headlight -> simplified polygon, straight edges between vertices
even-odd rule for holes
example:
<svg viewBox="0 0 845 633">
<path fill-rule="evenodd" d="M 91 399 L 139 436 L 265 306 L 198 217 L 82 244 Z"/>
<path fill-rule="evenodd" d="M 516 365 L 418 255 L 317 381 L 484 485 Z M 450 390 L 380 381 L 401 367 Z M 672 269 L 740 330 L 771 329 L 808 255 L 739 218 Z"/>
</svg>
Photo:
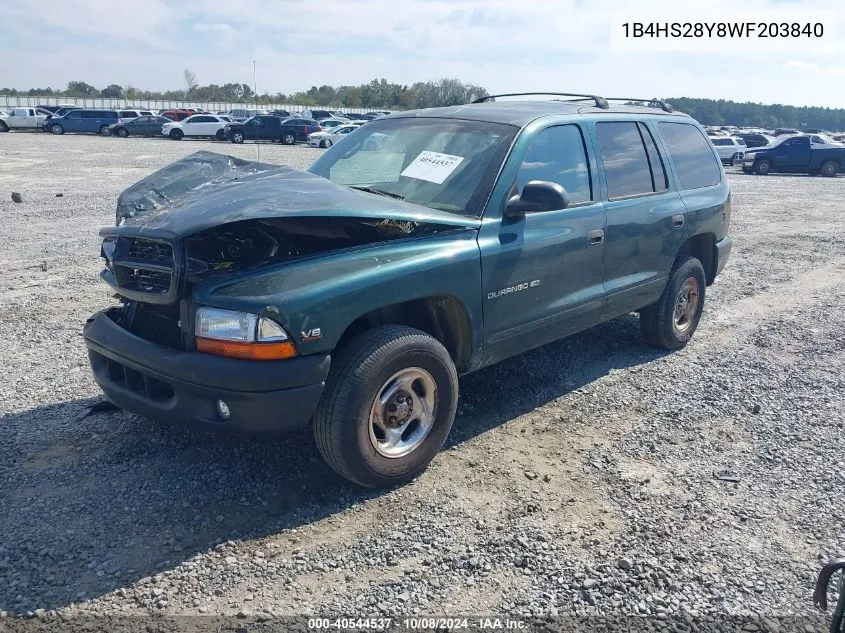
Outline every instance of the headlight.
<svg viewBox="0 0 845 633">
<path fill-rule="evenodd" d="M 752 160 L 756 157 L 756 153 L 754 152 L 748 152 L 743 156 L 747 159 L 752 159 Z"/>
<path fill-rule="evenodd" d="M 261 360 L 276 360 L 294 357 L 298 353 L 283 328 L 272 319 L 254 314 L 201 306 L 196 312 L 195 325 L 196 349 L 201 352 L 242 359 Z"/>
</svg>

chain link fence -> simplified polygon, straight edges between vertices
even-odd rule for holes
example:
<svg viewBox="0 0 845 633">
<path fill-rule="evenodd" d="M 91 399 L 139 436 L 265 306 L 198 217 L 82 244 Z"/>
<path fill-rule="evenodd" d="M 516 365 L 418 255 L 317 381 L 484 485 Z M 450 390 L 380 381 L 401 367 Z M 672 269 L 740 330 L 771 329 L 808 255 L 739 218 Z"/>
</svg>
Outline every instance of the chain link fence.
<svg viewBox="0 0 845 633">
<path fill-rule="evenodd" d="M 120 109 L 133 109 L 154 110 L 188 108 L 201 108 L 210 112 L 227 111 L 234 109 L 248 109 L 285 110 L 291 112 L 300 112 L 313 107 L 284 103 L 262 104 L 239 102 L 209 102 L 158 100 L 129 99 L 89 98 L 51 96 L 34 96 L 0 95 L 0 111 L 16 107 L 34 107 L 44 105 L 64 105 L 85 108 Z M 315 109 L 336 110 L 353 113 L 364 113 L 373 110 L 369 108 L 333 108 L 326 106 L 314 106 Z"/>
</svg>

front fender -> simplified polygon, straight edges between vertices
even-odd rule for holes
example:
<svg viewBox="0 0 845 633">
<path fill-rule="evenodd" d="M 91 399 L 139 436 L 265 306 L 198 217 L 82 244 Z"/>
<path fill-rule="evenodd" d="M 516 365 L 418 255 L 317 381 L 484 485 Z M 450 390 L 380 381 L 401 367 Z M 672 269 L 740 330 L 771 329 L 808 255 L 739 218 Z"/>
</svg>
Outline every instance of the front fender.
<svg viewBox="0 0 845 633">
<path fill-rule="evenodd" d="M 482 323 L 480 254 L 474 229 L 458 229 L 435 236 L 399 241 L 309 258 L 195 289 L 194 296 L 196 304 L 254 312 L 267 310 L 279 314 L 279 321 L 294 340 L 301 354 L 330 353 L 348 326 L 361 316 L 378 308 L 432 296 L 452 296 L 463 304 L 469 317 L 473 353 L 481 348 Z"/>
</svg>

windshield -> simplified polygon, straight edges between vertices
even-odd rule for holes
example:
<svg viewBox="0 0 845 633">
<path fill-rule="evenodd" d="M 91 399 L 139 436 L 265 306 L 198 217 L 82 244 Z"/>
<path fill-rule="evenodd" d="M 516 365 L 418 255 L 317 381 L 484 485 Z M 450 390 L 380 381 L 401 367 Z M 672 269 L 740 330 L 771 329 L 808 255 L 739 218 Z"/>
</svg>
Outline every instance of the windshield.
<svg viewBox="0 0 845 633">
<path fill-rule="evenodd" d="M 344 137 L 323 154 L 308 171 L 326 178 L 335 183 L 401 199 L 438 210 L 467 215 L 479 216 L 518 127 L 504 124 L 453 119 L 415 117 L 379 120 L 358 128 Z"/>
</svg>

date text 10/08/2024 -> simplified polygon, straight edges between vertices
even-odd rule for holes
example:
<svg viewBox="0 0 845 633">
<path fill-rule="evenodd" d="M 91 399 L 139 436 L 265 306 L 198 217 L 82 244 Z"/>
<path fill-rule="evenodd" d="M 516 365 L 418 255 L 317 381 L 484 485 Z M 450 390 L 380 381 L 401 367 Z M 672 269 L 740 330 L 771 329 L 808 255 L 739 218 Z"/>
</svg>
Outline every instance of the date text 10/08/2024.
<svg viewBox="0 0 845 633">
<path fill-rule="evenodd" d="M 490 617 L 462 618 L 436 617 L 411 617 L 407 618 L 308 618 L 308 628 L 314 630 L 361 630 L 384 631 L 424 631 L 435 630 L 454 631 L 465 630 L 469 631 L 482 630 L 527 630 L 528 626 L 526 622 L 509 618 Z"/>
</svg>

